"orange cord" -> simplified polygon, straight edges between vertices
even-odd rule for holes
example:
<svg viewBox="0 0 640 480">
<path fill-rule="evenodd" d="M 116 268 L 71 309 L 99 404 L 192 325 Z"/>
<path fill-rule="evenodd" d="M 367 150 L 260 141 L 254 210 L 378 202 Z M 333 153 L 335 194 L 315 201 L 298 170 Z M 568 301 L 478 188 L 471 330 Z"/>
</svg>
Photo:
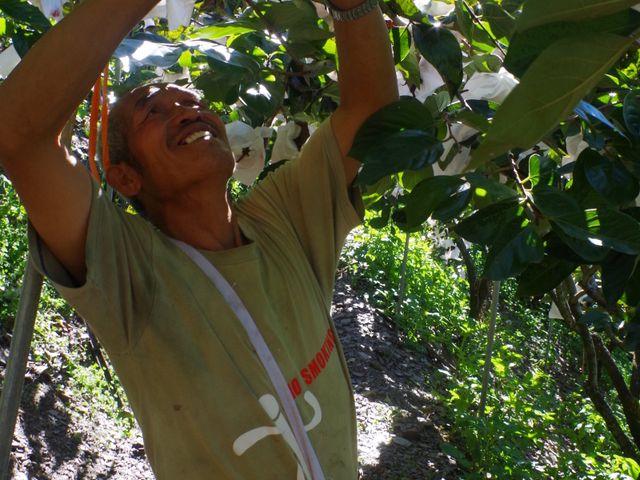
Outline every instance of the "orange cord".
<svg viewBox="0 0 640 480">
<path fill-rule="evenodd" d="M 102 166 L 105 176 L 108 171 L 110 166 L 110 162 L 108 142 L 108 124 L 109 112 L 108 91 L 109 69 L 109 63 L 105 67 L 103 74 L 102 87 L 102 105 L 101 109 L 102 141 Z"/>
<path fill-rule="evenodd" d="M 89 165 L 92 176 L 100 183 L 101 179 L 97 165 L 96 158 L 98 139 L 98 122 L 100 119 L 102 126 L 101 136 L 102 148 L 102 155 L 103 173 L 107 171 L 110 165 L 109 158 L 109 152 L 107 140 L 108 136 L 108 89 L 109 65 L 107 64 L 93 86 L 91 107 L 90 112 L 89 137 Z"/>
<path fill-rule="evenodd" d="M 101 83 L 99 77 L 93 87 L 93 91 L 90 114 L 89 139 L 89 165 L 91 173 L 99 184 L 101 180 L 100 175 L 97 167 L 96 160 L 97 141 L 98 121 L 100 102 L 100 95 Z"/>
</svg>

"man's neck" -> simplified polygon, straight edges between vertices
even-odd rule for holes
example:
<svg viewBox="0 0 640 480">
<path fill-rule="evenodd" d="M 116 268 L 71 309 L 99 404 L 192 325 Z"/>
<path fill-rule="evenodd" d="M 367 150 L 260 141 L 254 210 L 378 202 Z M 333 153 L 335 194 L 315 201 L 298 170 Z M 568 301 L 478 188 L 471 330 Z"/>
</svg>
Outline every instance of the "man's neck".
<svg viewBox="0 0 640 480">
<path fill-rule="evenodd" d="M 167 235 L 199 249 L 217 251 L 230 249 L 240 246 L 244 243 L 237 221 L 236 215 L 231 205 L 225 189 L 214 192 L 210 190 L 206 193 L 198 194 L 194 191 L 174 199 L 169 202 L 163 202 L 161 206 L 148 213 L 149 220 Z"/>
</svg>

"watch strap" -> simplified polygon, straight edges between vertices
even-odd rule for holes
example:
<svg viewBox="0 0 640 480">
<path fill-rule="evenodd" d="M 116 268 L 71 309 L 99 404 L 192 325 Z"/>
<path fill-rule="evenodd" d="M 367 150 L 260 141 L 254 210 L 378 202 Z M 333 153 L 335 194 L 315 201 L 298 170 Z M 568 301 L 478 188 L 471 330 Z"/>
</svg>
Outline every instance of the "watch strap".
<svg viewBox="0 0 640 480">
<path fill-rule="evenodd" d="M 343 10 L 339 9 L 328 0 L 326 0 L 328 10 L 334 20 L 341 21 L 353 21 L 363 17 L 370 13 L 377 5 L 378 7 L 379 0 L 366 0 L 360 4 L 348 10 Z"/>
</svg>

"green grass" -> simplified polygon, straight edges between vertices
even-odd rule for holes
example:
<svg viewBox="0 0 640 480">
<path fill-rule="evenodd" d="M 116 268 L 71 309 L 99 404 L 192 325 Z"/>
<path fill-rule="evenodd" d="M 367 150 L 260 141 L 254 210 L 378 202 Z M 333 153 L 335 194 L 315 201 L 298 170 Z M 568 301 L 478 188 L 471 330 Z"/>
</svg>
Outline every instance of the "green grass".
<svg viewBox="0 0 640 480">
<path fill-rule="evenodd" d="M 343 266 L 352 276 L 357 287 L 367 293 L 370 301 L 392 318 L 408 343 L 419 351 L 427 344 L 453 359 L 456 368 L 439 370 L 431 380 L 437 391 L 433 392 L 447 406 L 454 442 L 440 446 L 444 452 L 455 458 L 465 471 L 464 479 L 535 479 L 571 478 L 580 479 L 637 479 L 640 469 L 637 464 L 618 455 L 619 451 L 603 421 L 582 394 L 579 376 L 580 351 L 578 342 L 562 324 L 547 318 L 548 304 L 541 301 L 528 303 L 515 296 L 516 284 L 510 281 L 503 282 L 492 368 L 492 380 L 485 415 L 481 418 L 478 411 L 488 324 L 468 317 L 468 286 L 464 278 L 464 268 L 456 261 L 445 263 L 432 233 L 413 234 L 410 245 L 406 296 L 399 315 L 395 315 L 405 234 L 387 229 L 378 231 L 364 227 L 355 231 L 347 244 L 343 257 Z"/>
</svg>

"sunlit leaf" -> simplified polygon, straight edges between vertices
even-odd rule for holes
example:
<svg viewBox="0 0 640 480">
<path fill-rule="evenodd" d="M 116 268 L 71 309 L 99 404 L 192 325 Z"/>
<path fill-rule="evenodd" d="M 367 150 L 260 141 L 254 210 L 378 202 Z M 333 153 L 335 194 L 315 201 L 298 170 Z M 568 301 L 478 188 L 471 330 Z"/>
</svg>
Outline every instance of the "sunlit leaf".
<svg viewBox="0 0 640 480">
<path fill-rule="evenodd" d="M 627 9 L 615 14 L 593 20 L 581 22 L 570 20 L 540 26 L 517 33 L 511 38 L 503 66 L 517 77 L 521 78 L 536 58 L 546 49 L 560 39 L 573 36 L 584 37 L 599 33 L 607 33 L 626 36 L 640 27 L 640 12 L 631 9 Z"/>
<path fill-rule="evenodd" d="M 563 0 L 559 2 L 551 0 L 526 0 L 524 3 L 523 11 L 517 22 L 517 31 L 523 31 L 536 26 L 544 24 L 562 21 L 571 21 L 576 22 L 606 16 L 633 6 L 638 2 L 635 0 Z"/>
<path fill-rule="evenodd" d="M 492 125 L 484 141 L 473 154 L 473 159 L 469 168 L 473 169 L 487 161 L 515 147 L 526 149 L 535 144 L 571 112 L 578 103 L 602 78 L 609 69 L 629 47 L 631 40 L 627 38 L 609 34 L 597 34 L 583 37 L 573 37 L 560 40 L 543 52 L 531 66 L 518 85 L 507 98 L 495 115 Z M 571 52 L 571 56 L 567 56 L 565 52 Z"/>
</svg>

